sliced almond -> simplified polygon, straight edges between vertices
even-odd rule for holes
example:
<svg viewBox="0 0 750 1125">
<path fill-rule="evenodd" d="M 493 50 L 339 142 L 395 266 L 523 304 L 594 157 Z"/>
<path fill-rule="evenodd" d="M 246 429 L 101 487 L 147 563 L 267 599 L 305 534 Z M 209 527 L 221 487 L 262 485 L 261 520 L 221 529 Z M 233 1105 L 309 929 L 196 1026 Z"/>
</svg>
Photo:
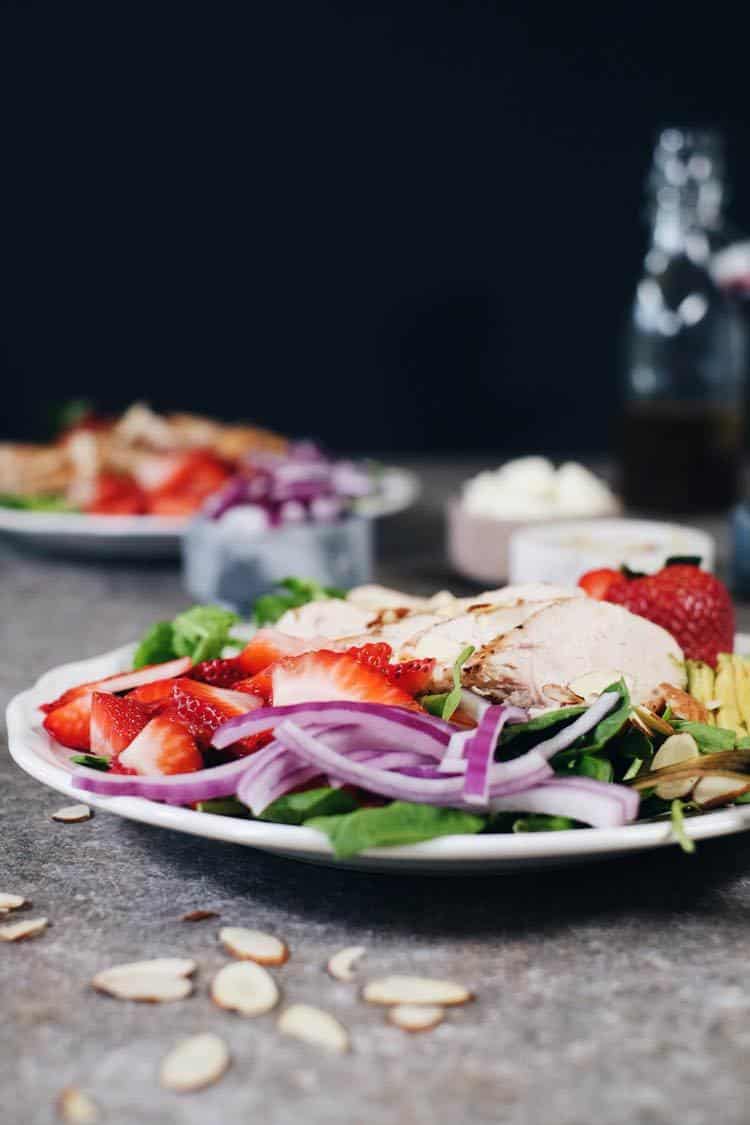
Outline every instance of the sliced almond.
<svg viewBox="0 0 750 1125">
<path fill-rule="evenodd" d="M 675 733 L 674 728 L 669 722 L 657 714 L 646 706 L 639 706 L 634 709 L 635 714 L 640 718 L 649 732 L 654 732 L 669 736 Z"/>
<path fill-rule="evenodd" d="M 54 821 L 66 823 L 78 823 L 90 819 L 93 814 L 91 809 L 88 805 L 82 804 L 77 804 L 59 808 L 51 817 Z"/>
<path fill-rule="evenodd" d="M 654 756 L 651 762 L 651 770 L 657 770 L 686 761 L 700 757 L 700 753 L 695 739 L 688 733 L 673 734 L 666 739 Z M 692 776 L 661 782 L 655 789 L 656 795 L 665 800 L 672 800 L 690 795 L 699 777 Z"/>
<path fill-rule="evenodd" d="M 610 669 L 606 670 L 593 670 L 576 678 L 567 685 L 570 691 L 588 701 L 600 695 L 609 687 L 623 679 L 622 671 Z M 632 687 L 632 678 L 626 675 L 624 678 L 628 687 Z"/>
<path fill-rule="evenodd" d="M 201 909 L 197 909 L 183 915 L 180 920 L 184 922 L 197 922 L 218 917 L 219 917 L 219 913 L 217 911 Z"/>
<path fill-rule="evenodd" d="M 116 998 L 147 1002 L 168 1002 L 181 999 L 191 994 L 193 985 L 189 977 L 196 969 L 195 961 L 184 958 L 161 958 L 149 961 L 126 963 L 98 973 L 92 980 L 93 987 Z"/>
<path fill-rule="evenodd" d="M 692 695 L 667 683 L 661 683 L 659 688 L 665 703 L 675 717 L 697 722 L 706 723 L 709 719 L 709 708 Z"/>
<path fill-rule="evenodd" d="M 179 1042 L 163 1059 L 160 1070 L 160 1082 L 164 1088 L 178 1092 L 188 1092 L 201 1089 L 217 1081 L 227 1070 L 230 1060 L 229 1050 L 223 1039 L 212 1033 L 204 1033 L 192 1036 Z"/>
<path fill-rule="evenodd" d="M 582 696 L 559 684 L 549 683 L 542 686 L 542 694 L 548 699 L 564 706 L 581 704 L 584 701 Z"/>
<path fill-rule="evenodd" d="M 354 965 L 364 956 L 366 950 L 364 946 L 350 946 L 342 949 L 332 956 L 327 963 L 327 972 L 335 979 L 346 982 L 352 981 L 355 977 Z"/>
<path fill-rule="evenodd" d="M 219 939 L 230 954 L 241 960 L 250 960 L 262 965 L 281 965 L 289 959 L 289 950 L 285 943 L 273 935 L 257 930 L 241 927 L 225 926 L 219 932 Z"/>
<path fill-rule="evenodd" d="M 9 893 L 0 893 L 0 910 L 9 912 L 19 908 L 26 903 L 26 899 L 20 895 Z"/>
<path fill-rule="evenodd" d="M 12 942 L 19 941 L 31 938 L 43 932 L 47 925 L 47 919 L 43 917 L 39 918 L 21 921 L 6 923 L 0 927 L 0 941 Z"/>
<path fill-rule="evenodd" d="M 70 1125 L 95 1125 L 100 1119 L 97 1107 L 90 1097 L 82 1090 L 74 1086 L 69 1086 L 62 1090 L 57 1099 L 56 1106 L 59 1117 Z"/>
<path fill-rule="evenodd" d="M 350 1043 L 348 1032 L 338 1020 L 329 1013 L 319 1008 L 305 1004 L 294 1004 L 287 1008 L 281 1015 L 278 1022 L 278 1030 L 284 1034 L 292 1036 L 311 1044 L 342 1053 L 349 1051 Z"/>
<path fill-rule="evenodd" d="M 456 1005 L 465 1003 L 473 999 L 473 994 L 462 985 L 450 981 L 412 976 L 393 975 L 368 982 L 363 991 L 363 997 L 367 1002 L 388 1005 Z"/>
<path fill-rule="evenodd" d="M 439 1025 L 444 1017 L 444 1008 L 437 1005 L 399 1004 L 389 1009 L 387 1017 L 389 1021 L 401 1029 L 412 1033 L 430 1030 Z"/>
<path fill-rule="evenodd" d="M 725 804 L 735 799 L 750 789 L 750 776 L 743 785 L 742 780 L 728 778 L 720 776 L 708 775 L 698 781 L 693 792 L 692 799 L 702 808 L 711 808 Z"/>
<path fill-rule="evenodd" d="M 224 966 L 214 977 L 211 987 L 211 995 L 214 1002 L 220 1007 L 250 1017 L 259 1016 L 273 1009 L 279 1001 L 279 990 L 273 978 L 264 968 L 252 961 L 242 961 Z"/>
</svg>

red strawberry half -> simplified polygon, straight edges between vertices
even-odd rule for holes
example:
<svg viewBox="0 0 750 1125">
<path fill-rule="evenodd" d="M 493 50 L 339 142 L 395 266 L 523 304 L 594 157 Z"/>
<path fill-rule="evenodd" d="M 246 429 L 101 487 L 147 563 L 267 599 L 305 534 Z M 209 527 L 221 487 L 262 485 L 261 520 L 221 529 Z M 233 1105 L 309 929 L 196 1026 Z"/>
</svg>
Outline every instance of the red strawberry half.
<svg viewBox="0 0 750 1125">
<path fill-rule="evenodd" d="M 109 758 L 116 756 L 128 746 L 153 717 L 149 708 L 129 697 L 121 697 L 107 693 L 94 692 L 92 696 L 90 727 L 90 747 L 93 754 Z"/>
<path fill-rule="evenodd" d="M 318 638 L 306 639 L 293 637 L 269 628 L 263 628 L 257 632 L 236 659 L 246 676 L 253 676 L 284 657 L 298 655 L 324 646 L 326 642 L 321 642 Z"/>
<path fill-rule="evenodd" d="M 735 624 L 734 611 L 728 590 L 716 577 L 694 565 L 674 563 L 651 575 L 623 580 L 610 586 L 603 599 L 623 606 L 632 612 L 648 619 L 661 626 L 674 636 L 688 659 L 701 660 L 715 666 L 718 653 L 733 651 Z M 588 574 L 578 582 L 585 590 Z"/>
<path fill-rule="evenodd" d="M 162 775 L 194 772 L 203 768 L 203 758 L 196 742 L 182 723 L 165 712 L 152 718 L 129 745 L 119 755 L 119 765 L 138 774 L 151 775 Z"/>
<path fill-rule="evenodd" d="M 49 712 L 82 696 L 89 695 L 94 691 L 122 692 L 183 675 L 190 669 L 192 662 L 188 656 L 163 663 L 148 665 L 131 672 L 118 673 L 100 680 L 81 684 L 69 689 L 52 702 L 42 705 L 41 710 Z"/>
<path fill-rule="evenodd" d="M 387 704 L 420 710 L 419 706 L 410 695 L 390 682 L 386 675 L 362 664 L 350 654 L 321 650 L 282 660 L 272 670 L 272 696 L 274 706 L 320 701 L 348 700 Z"/>
<path fill-rule="evenodd" d="M 43 723 L 44 728 L 55 740 L 68 748 L 83 751 L 90 751 L 90 729 L 92 692 L 87 692 L 63 704 L 55 707 L 48 712 Z"/>
<path fill-rule="evenodd" d="M 246 677 L 247 673 L 236 658 L 229 659 L 217 659 L 200 662 L 193 667 L 188 674 L 190 678 L 221 688 L 231 688 L 240 680 Z"/>
</svg>

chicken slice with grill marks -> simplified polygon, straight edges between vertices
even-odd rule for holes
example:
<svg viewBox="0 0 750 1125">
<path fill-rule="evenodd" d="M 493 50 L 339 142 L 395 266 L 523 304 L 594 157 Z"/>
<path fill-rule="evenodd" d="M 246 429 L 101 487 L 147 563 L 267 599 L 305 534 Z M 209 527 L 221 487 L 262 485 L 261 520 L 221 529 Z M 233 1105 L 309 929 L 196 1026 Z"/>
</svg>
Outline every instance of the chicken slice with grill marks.
<svg viewBox="0 0 750 1125">
<path fill-rule="evenodd" d="M 508 701 L 524 707 L 550 707 L 550 699 L 543 691 L 547 685 L 565 687 L 578 677 L 598 669 L 614 669 L 631 679 L 633 703 L 648 701 L 663 681 L 682 688 L 685 684 L 684 656 L 678 644 L 667 631 L 619 606 L 585 597 L 544 606 L 506 634 L 488 642 L 467 661 L 462 676 L 464 686 L 478 691 L 497 701 Z"/>
</svg>

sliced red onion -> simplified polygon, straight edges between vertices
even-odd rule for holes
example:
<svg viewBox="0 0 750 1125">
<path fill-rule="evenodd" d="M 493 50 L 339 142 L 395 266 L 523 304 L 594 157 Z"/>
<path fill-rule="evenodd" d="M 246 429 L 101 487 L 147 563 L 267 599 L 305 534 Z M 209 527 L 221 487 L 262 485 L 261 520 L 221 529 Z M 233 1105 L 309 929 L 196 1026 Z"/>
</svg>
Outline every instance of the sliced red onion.
<svg viewBox="0 0 750 1125">
<path fill-rule="evenodd" d="M 464 777 L 463 798 L 469 804 L 486 805 L 489 799 L 490 785 L 490 769 L 498 742 L 504 725 L 509 721 L 521 722 L 527 719 L 527 713 L 519 708 L 503 704 L 498 706 L 492 706 L 485 712 L 471 738 L 464 743 L 463 755 L 466 760 L 466 769 Z"/>
<path fill-rule="evenodd" d="M 487 710 L 492 704 L 484 697 L 468 689 L 461 689 L 460 704 L 460 709 L 478 722 Z M 529 716 L 525 716 L 525 719 L 520 721 L 524 721 Z"/>
<path fill-rule="evenodd" d="M 619 701 L 620 697 L 617 692 L 605 692 L 582 714 L 550 738 L 540 743 L 534 748 L 549 759 L 559 752 L 570 747 L 581 736 L 593 729 L 615 706 Z"/>
<path fill-rule="evenodd" d="M 638 794 L 633 790 L 620 785 L 577 777 L 552 779 L 515 795 L 492 799 L 490 805 L 491 811 L 525 812 L 564 816 L 597 827 L 617 827 L 634 820 L 637 815 L 639 804 Z"/>
<path fill-rule="evenodd" d="M 300 726 L 323 722 L 333 726 L 356 724 L 358 735 L 358 748 L 401 749 L 405 747 L 440 759 L 457 728 L 443 720 L 427 714 L 391 705 L 349 701 L 320 701 L 265 708 L 228 720 L 214 734 L 213 745 L 220 750 L 237 741 L 273 727 L 285 718 L 292 718 Z"/>
<path fill-rule="evenodd" d="M 73 772 L 73 782 L 78 788 L 107 796 L 134 796 L 143 797 L 173 805 L 189 805 L 200 801 L 229 796 L 236 792 L 239 780 L 247 769 L 252 757 L 238 759 L 230 763 L 190 773 L 152 776 L 115 774 L 79 767 Z"/>
</svg>

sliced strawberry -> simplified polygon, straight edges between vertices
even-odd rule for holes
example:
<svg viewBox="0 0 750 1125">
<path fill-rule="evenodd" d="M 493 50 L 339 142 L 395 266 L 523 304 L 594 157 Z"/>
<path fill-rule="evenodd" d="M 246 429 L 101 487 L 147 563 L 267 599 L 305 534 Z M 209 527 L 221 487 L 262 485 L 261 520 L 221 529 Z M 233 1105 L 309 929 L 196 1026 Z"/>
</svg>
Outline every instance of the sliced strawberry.
<svg viewBox="0 0 750 1125">
<path fill-rule="evenodd" d="M 152 718 L 150 709 L 129 696 L 121 697 L 108 693 L 94 692 L 91 698 L 90 741 L 91 752 L 96 755 L 110 758 L 118 754 L 128 746 Z"/>
<path fill-rule="evenodd" d="M 133 477 L 128 474 L 122 474 L 103 472 L 96 479 L 93 499 L 84 509 L 91 514 L 117 515 L 126 514 L 143 514 L 146 510 L 146 497 Z"/>
<path fill-rule="evenodd" d="M 96 681 L 84 683 L 69 689 L 54 701 L 43 705 L 41 709 L 48 712 L 84 695 L 90 695 L 93 691 L 122 692 L 170 678 L 178 677 L 185 674 L 193 664 L 188 656 L 163 663 L 148 665 L 132 672 L 121 673 Z"/>
<path fill-rule="evenodd" d="M 224 483 L 231 473 L 230 467 L 209 451 L 195 450 L 175 457 L 164 463 L 160 481 L 148 494 L 148 505 L 151 512 L 159 514 L 187 514 L 198 509 L 204 500 Z"/>
<path fill-rule="evenodd" d="M 196 742 L 182 723 L 167 713 L 152 718 L 129 745 L 119 756 L 119 766 L 140 774 L 151 775 L 160 774 L 164 775 L 194 772 L 203 768 L 203 759 Z"/>
<path fill-rule="evenodd" d="M 246 673 L 236 658 L 217 659 L 200 662 L 193 667 L 188 674 L 190 678 L 221 688 L 231 688 L 240 680 L 246 677 Z"/>
<path fill-rule="evenodd" d="M 386 672 L 392 653 L 391 646 L 383 642 L 378 642 L 350 648 L 346 651 L 360 663 L 382 672 Z"/>
<path fill-rule="evenodd" d="M 219 688 L 183 677 L 172 686 L 172 697 L 175 715 L 185 726 L 192 736 L 208 744 L 217 728 L 229 719 L 244 714 L 261 706 L 262 701 L 256 696 L 237 691 Z"/>
<path fill-rule="evenodd" d="M 579 579 L 578 584 L 589 596 L 598 600 L 607 600 L 610 593 L 617 588 L 626 586 L 628 580 L 621 571 L 610 568 L 598 568 L 587 572 Z"/>
<path fill-rule="evenodd" d="M 171 699 L 171 690 L 173 685 L 178 682 L 179 677 L 173 677 L 140 686 L 129 692 L 126 697 L 139 703 L 151 706 L 170 703 Z"/>
<path fill-rule="evenodd" d="M 393 664 L 388 666 L 386 673 L 390 682 L 404 691 L 413 696 L 425 693 L 429 687 L 435 663 L 434 659 L 416 659 Z"/>
<path fill-rule="evenodd" d="M 90 751 L 90 727 L 92 692 L 86 692 L 59 706 L 55 706 L 47 714 L 43 723 L 45 729 L 56 741 L 69 748 L 84 751 Z"/>
<path fill-rule="evenodd" d="M 285 659 L 277 663 L 272 672 L 272 695 L 274 706 L 318 701 L 347 700 L 386 704 L 421 710 L 411 696 L 390 682 L 384 674 L 359 663 L 351 654 L 320 650 Z"/>
<path fill-rule="evenodd" d="M 271 628 L 262 628 L 253 637 L 237 658 L 238 662 L 246 675 L 252 676 L 284 657 L 298 655 L 322 646 L 316 639 L 305 639 L 293 637 Z"/>
</svg>

